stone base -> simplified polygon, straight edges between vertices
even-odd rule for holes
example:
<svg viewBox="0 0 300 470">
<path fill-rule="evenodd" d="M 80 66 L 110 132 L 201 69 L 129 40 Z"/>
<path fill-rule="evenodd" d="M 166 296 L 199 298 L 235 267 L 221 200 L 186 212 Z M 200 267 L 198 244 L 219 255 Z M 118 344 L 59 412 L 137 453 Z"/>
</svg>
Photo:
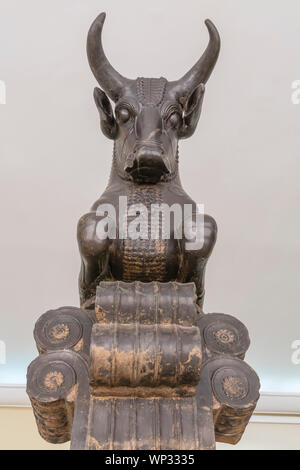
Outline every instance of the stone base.
<svg viewBox="0 0 300 470">
<path fill-rule="evenodd" d="M 216 440 L 233 444 L 239 441 L 252 414 L 259 396 L 259 381 L 257 375 L 243 360 L 249 341 L 248 333 L 243 324 L 231 316 L 223 314 L 203 314 L 197 309 L 194 285 L 174 283 L 142 283 L 102 282 L 97 291 L 95 313 L 73 307 L 66 307 L 44 313 L 37 322 L 34 334 L 40 356 L 32 362 L 28 369 L 27 388 L 41 436 L 49 442 L 59 443 L 71 440 L 71 449 L 183 450 L 214 449 Z"/>
</svg>

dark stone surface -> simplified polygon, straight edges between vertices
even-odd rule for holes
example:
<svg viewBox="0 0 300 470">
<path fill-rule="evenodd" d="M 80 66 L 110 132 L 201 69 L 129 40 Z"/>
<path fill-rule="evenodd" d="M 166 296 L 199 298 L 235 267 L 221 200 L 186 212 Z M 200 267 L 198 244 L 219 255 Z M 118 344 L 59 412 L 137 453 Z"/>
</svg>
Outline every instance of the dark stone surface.
<svg viewBox="0 0 300 470">
<path fill-rule="evenodd" d="M 27 379 L 27 389 L 41 436 L 49 442 L 59 443 L 71 440 L 71 449 L 179 449 L 214 449 L 216 440 L 235 444 L 241 437 L 259 399 L 259 378 L 243 360 L 249 345 L 249 336 L 246 327 L 234 317 L 220 313 L 205 314 L 203 310 L 205 266 L 216 241 L 217 226 L 213 218 L 205 214 L 203 220 L 203 245 L 192 251 L 186 248 L 189 231 L 184 231 L 186 239 L 177 239 L 176 234 L 179 228 L 174 217 L 169 239 L 152 237 L 148 227 L 147 237 L 135 240 L 120 237 L 119 212 L 119 196 L 127 196 L 129 205 L 142 203 L 148 210 L 154 204 L 178 204 L 182 210 L 185 204 L 192 204 L 192 214 L 181 223 L 184 228 L 193 227 L 197 206 L 182 188 L 178 172 L 178 141 L 192 135 L 198 123 L 206 83 L 215 65 L 220 50 L 220 38 L 214 25 L 207 19 L 206 24 L 210 36 L 207 48 L 194 67 L 179 80 L 170 82 L 163 78 L 138 78 L 132 81 L 123 77 L 109 63 L 102 48 L 101 35 L 105 16 L 102 12 L 93 23 L 88 34 L 87 50 L 90 67 L 103 90 L 96 88 L 93 95 L 100 114 L 101 128 L 106 137 L 114 140 L 113 166 L 107 189 L 78 223 L 78 240 L 82 263 L 79 281 L 81 308 L 64 307 L 46 312 L 36 323 L 34 335 L 40 356 L 29 365 Z M 97 235 L 97 225 L 105 215 L 97 212 L 99 205 L 110 203 L 116 208 L 115 237 L 100 239 Z M 163 230 L 160 218 L 154 230 Z M 114 111 L 109 98 L 115 103 Z"/>
</svg>

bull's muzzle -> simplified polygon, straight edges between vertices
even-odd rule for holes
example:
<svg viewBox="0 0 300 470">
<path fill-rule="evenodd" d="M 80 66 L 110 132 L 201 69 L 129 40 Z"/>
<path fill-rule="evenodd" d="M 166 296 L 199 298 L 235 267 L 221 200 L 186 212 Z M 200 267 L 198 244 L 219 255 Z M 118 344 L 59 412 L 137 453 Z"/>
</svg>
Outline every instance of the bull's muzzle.
<svg viewBox="0 0 300 470">
<path fill-rule="evenodd" d="M 165 158 L 163 147 L 156 145 L 151 145 L 147 144 L 136 147 L 132 153 L 127 158 L 125 164 L 125 171 L 130 174 L 133 180 L 139 182 L 144 182 L 155 183 L 161 180 L 164 175 L 169 174 L 171 170 Z"/>
</svg>

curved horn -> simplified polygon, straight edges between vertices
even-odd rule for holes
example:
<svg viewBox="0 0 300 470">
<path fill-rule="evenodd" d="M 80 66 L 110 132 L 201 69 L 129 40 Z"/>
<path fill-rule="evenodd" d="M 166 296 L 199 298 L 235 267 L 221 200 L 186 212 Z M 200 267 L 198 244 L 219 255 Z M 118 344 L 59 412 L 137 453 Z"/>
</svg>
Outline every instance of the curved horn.
<svg viewBox="0 0 300 470">
<path fill-rule="evenodd" d="M 218 58 L 220 47 L 220 36 L 215 26 L 208 18 L 205 23 L 209 33 L 209 42 L 205 51 L 202 56 L 194 66 L 180 79 L 172 83 L 176 93 L 177 94 L 182 97 L 188 97 L 191 92 L 201 83 L 205 84 L 209 78 Z"/>
<path fill-rule="evenodd" d="M 126 85 L 130 84 L 131 80 L 125 78 L 116 71 L 109 62 L 103 50 L 102 43 L 102 31 L 106 15 L 103 11 L 95 20 L 92 24 L 89 30 L 87 40 L 87 52 L 89 64 L 96 79 L 100 85 L 107 93 L 113 101 L 117 101 L 122 94 L 122 90 Z"/>
</svg>

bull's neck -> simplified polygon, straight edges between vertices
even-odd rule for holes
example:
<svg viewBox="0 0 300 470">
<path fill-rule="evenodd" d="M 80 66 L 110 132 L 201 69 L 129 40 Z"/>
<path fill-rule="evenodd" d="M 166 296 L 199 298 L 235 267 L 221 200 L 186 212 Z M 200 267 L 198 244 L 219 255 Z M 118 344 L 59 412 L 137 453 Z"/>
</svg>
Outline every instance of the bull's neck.
<svg viewBox="0 0 300 470">
<path fill-rule="evenodd" d="M 118 171 L 115 145 L 114 144 L 113 157 L 111 171 L 109 181 L 109 186 L 112 185 L 117 184 L 120 186 L 139 186 L 135 182 L 123 175 Z M 179 162 L 178 149 L 177 145 L 176 166 L 174 173 L 165 181 L 161 181 L 157 184 L 164 186 L 165 185 L 172 185 L 182 187 L 181 184 L 179 172 L 179 167 L 178 160 Z M 142 187 L 144 184 L 139 185 Z"/>
</svg>

